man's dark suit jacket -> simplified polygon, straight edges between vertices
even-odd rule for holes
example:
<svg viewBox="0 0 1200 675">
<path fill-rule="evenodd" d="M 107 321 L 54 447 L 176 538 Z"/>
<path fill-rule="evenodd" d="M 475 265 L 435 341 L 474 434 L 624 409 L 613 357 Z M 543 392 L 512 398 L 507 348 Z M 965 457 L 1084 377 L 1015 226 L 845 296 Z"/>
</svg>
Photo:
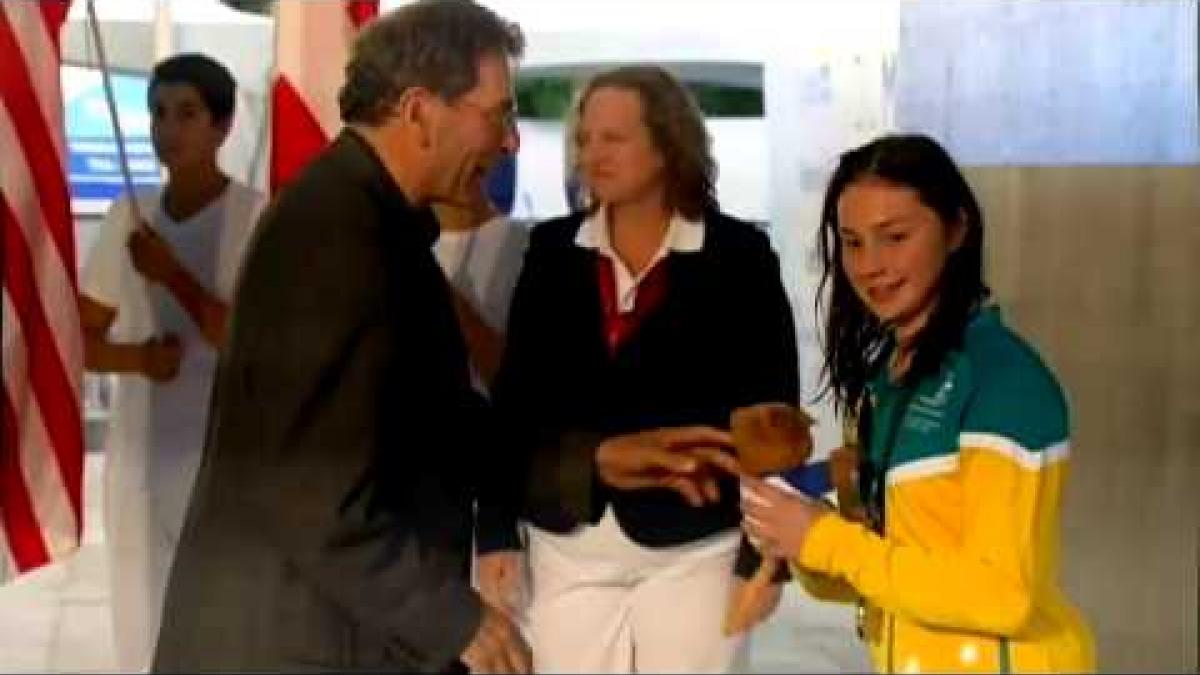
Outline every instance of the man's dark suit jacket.
<svg viewBox="0 0 1200 675">
<path fill-rule="evenodd" d="M 488 428 L 481 402 L 471 387 L 466 353 L 441 272 L 429 250 L 437 231 L 431 212 L 410 206 L 371 148 L 352 131 L 346 131 L 278 199 L 262 218 L 236 293 L 231 329 L 215 387 L 203 461 L 171 574 L 154 667 L 156 671 L 441 670 L 454 666 L 479 624 L 481 607 L 469 583 L 474 434 Z"/>
<path fill-rule="evenodd" d="M 535 227 L 514 297 L 509 319 L 506 352 L 492 396 L 498 416 L 507 424 L 508 454 L 517 469 L 511 477 L 491 485 L 492 494 L 480 502 L 481 551 L 518 547 L 514 525 L 519 515 L 545 530 L 564 533 L 583 523 L 596 523 L 610 503 L 625 534 L 640 544 L 659 548 L 691 541 L 739 525 L 738 489 L 733 479 L 723 481 L 721 502 L 701 508 L 688 506 L 677 493 L 664 489 L 615 491 L 596 480 L 594 450 L 607 437 L 660 427 L 702 424 L 727 429 L 732 409 L 761 402 L 798 402 L 798 358 L 792 313 L 780 277 L 778 261 L 766 237 L 752 225 L 714 211 L 704 216 L 704 243 L 700 252 L 668 254 L 665 300 L 611 356 L 605 341 L 596 251 L 575 244 L 584 214 L 548 221 Z M 738 573 L 749 577 L 759 557 L 744 543 L 738 559 Z"/>
</svg>

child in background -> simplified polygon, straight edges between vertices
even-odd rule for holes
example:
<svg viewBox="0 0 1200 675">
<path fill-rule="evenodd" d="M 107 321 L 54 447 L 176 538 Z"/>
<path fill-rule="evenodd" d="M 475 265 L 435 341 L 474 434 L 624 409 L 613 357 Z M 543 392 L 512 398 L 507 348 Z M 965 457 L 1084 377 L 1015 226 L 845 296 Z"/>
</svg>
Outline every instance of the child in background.
<svg viewBox="0 0 1200 675">
<path fill-rule="evenodd" d="M 85 364 L 89 371 L 120 374 L 106 441 L 106 538 L 111 556 L 113 626 L 118 668 L 123 671 L 147 671 L 155 646 L 165 585 L 200 461 L 211 386 L 239 267 L 254 225 L 266 201 L 263 195 L 223 174 L 217 163 L 217 153 L 229 132 L 234 112 L 235 83 L 227 68 L 205 55 L 181 54 L 158 63 L 151 74 L 148 92 L 154 150 L 169 174 L 163 190 L 122 196 L 110 209 L 80 277 L 80 308 L 85 340 Z"/>
</svg>

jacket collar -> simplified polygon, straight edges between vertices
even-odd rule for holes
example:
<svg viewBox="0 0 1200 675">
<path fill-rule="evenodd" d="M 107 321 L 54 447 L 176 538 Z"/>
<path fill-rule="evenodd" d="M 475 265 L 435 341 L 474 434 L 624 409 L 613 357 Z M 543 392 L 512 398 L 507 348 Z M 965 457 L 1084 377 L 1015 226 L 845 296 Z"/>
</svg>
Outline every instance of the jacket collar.
<svg viewBox="0 0 1200 675">
<path fill-rule="evenodd" d="M 701 221 L 687 219 L 677 212 L 671 217 L 663 244 L 655 258 L 660 258 L 671 252 L 684 253 L 694 253 L 703 250 L 705 231 L 704 225 Z M 584 218 L 575 238 L 575 244 L 581 247 L 591 249 L 612 258 L 616 257 L 611 241 L 607 207 L 601 206 Z"/>
<path fill-rule="evenodd" d="M 440 232 L 435 215 L 429 207 L 416 207 L 411 204 L 390 174 L 372 146 L 358 133 L 349 127 L 345 127 L 333 142 L 333 151 L 345 168 L 363 184 L 369 193 L 381 206 L 383 212 L 382 223 L 401 223 L 405 227 L 412 227 L 414 233 L 424 245 L 432 246 L 436 241 Z"/>
</svg>

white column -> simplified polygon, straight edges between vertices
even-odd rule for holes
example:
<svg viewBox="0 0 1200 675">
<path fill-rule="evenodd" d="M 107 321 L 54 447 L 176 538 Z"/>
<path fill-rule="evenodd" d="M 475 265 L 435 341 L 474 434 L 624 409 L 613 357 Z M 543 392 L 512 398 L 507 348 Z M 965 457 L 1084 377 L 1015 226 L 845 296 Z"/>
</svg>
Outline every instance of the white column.
<svg viewBox="0 0 1200 675">
<path fill-rule="evenodd" d="M 784 280 L 795 311 L 800 351 L 802 393 L 806 402 L 820 391 L 822 358 L 819 343 L 822 320 L 814 315 L 814 304 L 821 268 L 815 244 L 825 187 L 839 154 L 893 128 L 893 78 L 899 23 L 899 9 L 897 0 L 781 4 L 774 22 L 791 27 L 789 31 L 776 31 L 764 67 L 764 91 L 768 136 L 770 176 L 770 217 L 773 242 L 780 255 Z M 840 444 L 840 424 L 828 403 L 809 407 L 817 416 L 816 451 L 821 455 Z"/>
</svg>

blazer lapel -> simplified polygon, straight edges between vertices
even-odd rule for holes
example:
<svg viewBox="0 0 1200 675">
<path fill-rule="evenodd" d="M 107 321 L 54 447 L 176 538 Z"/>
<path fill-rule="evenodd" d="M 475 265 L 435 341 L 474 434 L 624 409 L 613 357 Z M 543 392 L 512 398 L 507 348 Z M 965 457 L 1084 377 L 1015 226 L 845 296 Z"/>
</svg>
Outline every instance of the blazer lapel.
<svg viewBox="0 0 1200 675">
<path fill-rule="evenodd" d="M 578 329 L 576 337 L 581 340 L 584 351 L 599 363 L 607 362 L 608 358 L 604 327 L 604 313 L 597 272 L 597 253 L 593 250 L 573 245 L 570 253 L 571 257 L 570 264 L 566 266 L 561 293 L 565 301 L 565 323 Z"/>
</svg>

